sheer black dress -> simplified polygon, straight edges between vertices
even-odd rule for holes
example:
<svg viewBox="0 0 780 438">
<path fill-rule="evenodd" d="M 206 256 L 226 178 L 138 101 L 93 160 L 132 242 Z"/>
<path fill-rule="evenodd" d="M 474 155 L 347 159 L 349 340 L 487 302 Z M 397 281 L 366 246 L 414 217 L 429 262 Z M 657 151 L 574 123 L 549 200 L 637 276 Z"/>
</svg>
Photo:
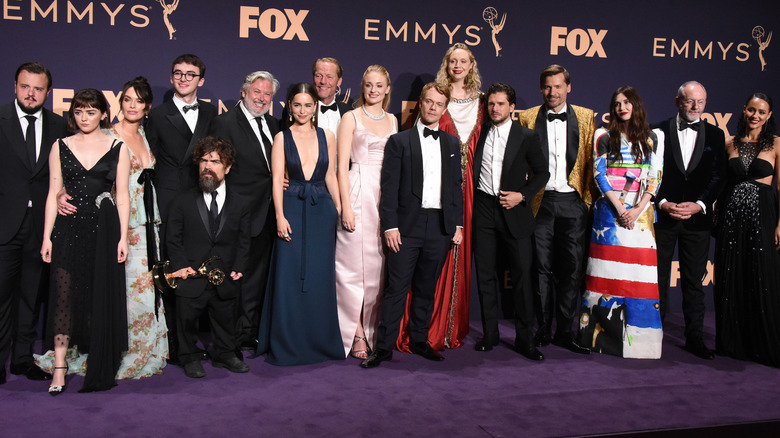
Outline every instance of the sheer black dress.
<svg viewBox="0 0 780 438">
<path fill-rule="evenodd" d="M 63 140 L 59 140 L 59 152 L 64 186 L 77 210 L 75 214 L 57 217 L 52 232 L 52 248 L 48 330 L 50 342 L 58 335 L 68 335 L 71 348 L 77 346 L 80 352 L 89 353 L 86 376 L 81 392 L 105 390 L 116 385 L 114 377 L 121 361 L 121 352 L 127 349 L 127 327 L 125 295 L 124 264 L 117 263 L 117 246 L 121 234 L 117 209 L 112 200 L 111 194 L 116 176 L 121 142 L 115 140 L 110 150 L 90 169 L 85 169 Z"/>
<path fill-rule="evenodd" d="M 775 186 L 755 181 L 774 174 L 773 163 L 757 157 L 761 147 L 756 143 L 736 143 L 740 156 L 728 160 L 728 184 L 718 201 L 715 256 L 716 349 L 719 354 L 756 362 L 780 368 L 780 254 L 774 245 L 774 234 L 778 221 L 778 201 Z"/>
</svg>

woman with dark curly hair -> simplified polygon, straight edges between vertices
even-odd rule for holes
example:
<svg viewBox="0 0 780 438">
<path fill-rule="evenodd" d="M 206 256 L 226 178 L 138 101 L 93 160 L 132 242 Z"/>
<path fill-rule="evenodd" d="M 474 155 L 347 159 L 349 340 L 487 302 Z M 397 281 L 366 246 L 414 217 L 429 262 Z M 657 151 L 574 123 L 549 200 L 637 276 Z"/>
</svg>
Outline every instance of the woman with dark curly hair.
<svg viewBox="0 0 780 438">
<path fill-rule="evenodd" d="M 780 242 L 780 223 L 778 219 L 778 192 L 780 188 L 780 140 L 776 135 L 776 126 L 772 111 L 772 99 L 763 93 L 754 93 L 747 100 L 737 126 L 737 134 L 725 142 L 728 158 L 728 183 L 717 204 L 717 217 L 715 259 L 716 347 L 718 354 L 780 367 Z"/>
<path fill-rule="evenodd" d="M 659 305 L 656 245 L 653 226 L 656 218 L 650 200 L 658 192 L 663 164 L 664 134 L 659 130 L 650 130 L 641 96 L 631 87 L 620 87 L 613 93 L 610 103 L 610 119 L 607 129 L 600 128 L 595 132 L 594 147 L 594 178 L 602 196 L 593 206 L 594 217 L 586 275 L 586 290 L 583 296 L 580 324 L 580 345 L 587 346 L 594 351 L 632 358 L 661 358 L 662 332 Z"/>
</svg>

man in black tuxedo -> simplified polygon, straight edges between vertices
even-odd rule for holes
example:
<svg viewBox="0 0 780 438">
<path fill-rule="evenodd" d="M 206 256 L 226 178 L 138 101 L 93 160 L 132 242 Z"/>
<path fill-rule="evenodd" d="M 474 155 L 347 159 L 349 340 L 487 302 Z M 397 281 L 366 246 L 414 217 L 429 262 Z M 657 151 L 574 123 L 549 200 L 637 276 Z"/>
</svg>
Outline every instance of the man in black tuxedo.
<svg viewBox="0 0 780 438">
<path fill-rule="evenodd" d="M 213 365 L 237 373 L 247 372 L 250 368 L 235 355 L 235 306 L 241 285 L 239 281 L 248 266 L 250 214 L 249 202 L 238 194 L 232 185 L 225 184 L 225 175 L 230 172 L 235 160 L 234 150 L 227 140 L 211 137 L 207 137 L 198 142 L 193 153 L 193 161 L 199 164 L 199 187 L 181 193 L 173 203 L 170 210 L 167 246 L 175 277 L 180 278 L 175 293 L 177 301 L 176 323 L 178 327 L 179 347 L 179 359 L 188 377 L 197 378 L 205 376 L 205 372 L 200 362 L 201 352 L 196 346 L 198 338 L 198 322 L 204 311 L 208 310 L 214 348 Z M 219 268 L 225 274 L 223 283 L 215 285 L 205 277 L 189 278 L 204 261 L 215 256 L 219 258 L 207 266 L 209 270 Z"/>
<path fill-rule="evenodd" d="M 392 351 L 397 339 L 410 285 L 412 289 L 411 316 L 409 326 L 412 352 L 430 360 L 440 361 L 445 359 L 427 343 L 428 331 L 433 309 L 436 282 L 451 244 L 459 245 L 462 240 L 462 213 L 463 209 L 462 180 L 460 168 L 460 143 L 455 136 L 438 130 L 439 120 L 449 101 L 449 88 L 430 82 L 423 88 L 420 99 L 420 120 L 410 129 L 391 136 L 386 143 L 381 176 L 380 218 L 385 240 L 389 250 L 387 254 L 387 280 L 384 292 L 376 350 L 360 364 L 364 368 L 372 368 L 392 358 Z"/>
<path fill-rule="evenodd" d="M 170 206 L 181 190 L 188 190 L 197 186 L 198 178 L 197 165 L 193 164 L 192 153 L 197 142 L 207 135 L 211 121 L 217 114 L 216 107 L 207 102 L 197 99 L 198 88 L 204 85 L 206 66 L 200 58 L 191 54 L 183 54 L 173 60 L 170 81 L 174 88 L 174 96 L 151 110 L 145 126 L 146 136 L 156 160 L 156 170 L 155 184 L 162 223 L 160 228 L 163 259 L 167 259 L 166 248 L 167 223 Z M 178 351 L 175 321 L 175 301 L 169 295 L 163 295 L 168 322 L 170 358 L 172 363 L 177 362 Z"/>
<path fill-rule="evenodd" d="M 532 201 L 536 224 L 534 233 L 535 251 L 533 281 L 537 296 L 536 310 L 539 326 L 534 341 L 538 347 L 551 343 L 581 354 L 589 354 L 590 350 L 577 344 L 572 331 L 572 324 L 579 311 L 579 299 L 583 291 L 583 276 L 588 245 L 589 213 L 595 189 L 593 167 L 593 141 L 596 127 L 593 110 L 567 103 L 567 96 L 571 89 L 570 73 L 560 65 L 552 65 L 545 68 L 540 75 L 540 89 L 545 104 L 520 112 L 518 122 L 523 126 L 535 130 L 540 140 L 543 155 L 548 158 L 550 178 L 543 190 Z M 553 313 L 556 321 L 555 337 L 551 338 Z"/>
<path fill-rule="evenodd" d="M 675 245 L 678 249 L 686 340 L 685 349 L 697 356 L 706 359 L 714 359 L 714 352 L 705 346 L 703 339 L 703 322 L 705 310 L 702 280 L 706 272 L 710 243 L 710 232 L 713 225 L 713 205 L 725 180 L 725 137 L 722 130 L 701 120 L 706 103 L 707 94 L 703 86 L 696 81 L 689 81 L 680 86 L 675 101 L 678 111 L 677 116 L 652 126 L 662 130 L 665 135 L 665 147 L 663 181 L 658 194 L 658 220 L 655 226 L 657 246 L 660 313 L 663 320 L 668 309 L 668 294 L 671 266 Z"/>
<path fill-rule="evenodd" d="M 246 76 L 241 92 L 241 101 L 232 109 L 214 119 L 211 129 L 211 135 L 229 140 L 236 150 L 236 161 L 228 178 L 232 188 L 250 202 L 251 220 L 251 243 L 246 273 L 237 306 L 237 340 L 240 348 L 253 351 L 257 348 L 260 312 L 265 293 L 272 249 L 275 236 L 275 212 L 272 206 L 272 184 L 270 161 L 273 139 L 279 130 L 278 121 L 269 114 L 279 83 L 270 72 L 258 71 Z"/>
<path fill-rule="evenodd" d="M 18 67 L 15 76 L 16 101 L 0 107 L 0 148 L 3 158 L 0 162 L 0 172 L 3 176 L 3 190 L 0 190 L 0 365 L 0 385 L 6 381 L 5 363 L 11 354 L 11 374 L 23 375 L 32 380 L 44 380 L 52 378 L 34 364 L 32 356 L 41 299 L 47 291 L 48 275 L 40 256 L 44 218 L 44 209 L 49 183 L 48 159 L 51 146 L 56 139 L 67 135 L 67 126 L 63 118 L 42 107 L 51 90 L 51 73 L 40 63 L 27 63 Z"/>
<path fill-rule="evenodd" d="M 346 112 L 352 109 L 351 105 L 343 101 L 336 100 L 336 94 L 340 92 L 343 70 L 339 62 L 335 58 L 329 57 L 316 59 L 312 66 L 313 83 L 315 86 L 319 99 L 319 113 L 317 116 L 317 126 L 321 128 L 330 130 L 337 139 L 337 133 L 341 118 Z M 290 116 L 286 106 L 282 113 L 282 122 Z"/>
<path fill-rule="evenodd" d="M 474 162 L 474 173 L 473 244 L 484 337 L 476 345 L 477 351 L 489 351 L 499 343 L 497 265 L 497 256 L 500 245 L 506 250 L 512 282 L 516 332 L 515 349 L 529 359 L 542 361 L 544 357 L 533 342 L 533 294 L 530 270 L 533 254 L 534 218 L 530 201 L 546 184 L 550 176 L 547 159 L 543 154 L 538 135 L 533 131 L 511 120 L 516 100 L 514 88 L 506 84 L 496 83 L 491 85 L 486 94 L 488 114 L 492 123 L 483 128 L 475 151 Z"/>
</svg>

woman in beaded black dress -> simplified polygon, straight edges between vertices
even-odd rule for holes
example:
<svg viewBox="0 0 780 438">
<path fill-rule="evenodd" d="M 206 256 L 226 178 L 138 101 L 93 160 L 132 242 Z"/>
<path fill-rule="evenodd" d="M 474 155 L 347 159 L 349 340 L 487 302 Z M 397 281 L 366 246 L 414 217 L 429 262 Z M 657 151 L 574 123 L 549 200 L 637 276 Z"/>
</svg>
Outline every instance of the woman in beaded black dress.
<svg viewBox="0 0 780 438">
<path fill-rule="evenodd" d="M 44 236 L 41 251 L 43 261 L 51 264 L 48 334 L 48 340 L 55 352 L 54 373 L 48 392 L 55 396 L 63 392 L 68 369 L 66 354 L 69 345 L 78 346 L 79 351 L 90 353 L 82 392 L 105 390 L 115 385 L 114 378 L 121 361 L 121 352 L 127 349 L 127 333 L 124 266 L 128 251 L 127 236 L 129 212 L 129 155 L 125 145 L 100 130 L 110 127 L 109 105 L 101 91 L 85 88 L 74 95 L 68 114 L 69 130 L 77 133 L 54 143 L 49 157 L 50 173 L 49 192 L 45 208 Z M 71 202 L 77 209 L 76 213 L 66 216 L 57 216 L 57 195 L 63 187 L 72 198 Z"/>
<path fill-rule="evenodd" d="M 780 139 L 775 136 L 776 126 L 772 111 L 772 99 L 761 93 L 753 93 L 745 103 L 742 117 L 738 120 L 737 134 L 727 141 L 728 167 L 728 184 L 717 203 L 717 222 L 715 256 L 716 347 L 718 354 L 780 367 L 780 251 L 780 229 L 778 199 L 780 188 Z"/>
</svg>

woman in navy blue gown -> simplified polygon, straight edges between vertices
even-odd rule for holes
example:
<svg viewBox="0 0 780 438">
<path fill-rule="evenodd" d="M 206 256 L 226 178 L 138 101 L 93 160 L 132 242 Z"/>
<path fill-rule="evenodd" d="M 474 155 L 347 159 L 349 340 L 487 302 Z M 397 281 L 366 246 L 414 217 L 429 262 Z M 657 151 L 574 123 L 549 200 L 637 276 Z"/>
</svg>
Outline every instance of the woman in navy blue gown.
<svg viewBox="0 0 780 438">
<path fill-rule="evenodd" d="M 335 285 L 335 235 L 340 209 L 339 193 L 334 165 L 336 161 L 336 148 L 333 133 L 316 128 L 318 99 L 314 85 L 301 83 L 294 86 L 288 95 L 287 105 L 291 119 L 285 120 L 289 127 L 274 138 L 271 160 L 273 180 L 273 195 L 277 224 L 277 237 L 269 275 L 268 291 L 262 308 L 258 352 L 267 352 L 266 362 L 277 365 L 299 365 L 345 358 L 338 321 Z M 284 178 L 289 179 L 289 188 L 283 190 Z"/>
</svg>

